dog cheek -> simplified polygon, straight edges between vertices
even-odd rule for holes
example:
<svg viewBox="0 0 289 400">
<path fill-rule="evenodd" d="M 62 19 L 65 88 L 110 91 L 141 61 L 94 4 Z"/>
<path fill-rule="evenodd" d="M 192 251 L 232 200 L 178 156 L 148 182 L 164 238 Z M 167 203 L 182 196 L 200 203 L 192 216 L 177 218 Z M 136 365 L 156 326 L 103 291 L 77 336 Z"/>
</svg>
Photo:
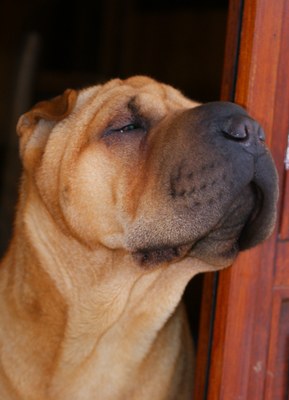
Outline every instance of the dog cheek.
<svg viewBox="0 0 289 400">
<path fill-rule="evenodd" d="M 63 215 L 67 223 L 74 234 L 80 241 L 85 243 L 90 247 L 95 247 L 102 244 L 108 247 L 116 248 L 121 247 L 122 239 L 122 228 L 118 221 L 117 214 L 117 206 L 113 178 L 108 169 L 104 158 L 95 156 L 94 159 L 85 157 L 80 160 L 73 173 L 67 175 L 67 179 L 63 180 L 60 202 Z"/>
</svg>

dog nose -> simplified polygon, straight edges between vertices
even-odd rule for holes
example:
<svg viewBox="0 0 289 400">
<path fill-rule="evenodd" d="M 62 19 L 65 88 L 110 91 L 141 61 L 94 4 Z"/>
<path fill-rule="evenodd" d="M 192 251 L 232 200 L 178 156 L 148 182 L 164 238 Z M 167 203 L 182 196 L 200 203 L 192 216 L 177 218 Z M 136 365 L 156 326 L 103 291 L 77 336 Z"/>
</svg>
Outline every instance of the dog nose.
<svg viewBox="0 0 289 400">
<path fill-rule="evenodd" d="M 226 121 L 222 129 L 222 132 L 227 139 L 235 141 L 240 142 L 246 143 L 246 146 L 255 145 L 259 142 L 265 142 L 265 134 L 261 126 L 256 121 L 245 115 L 234 115 Z"/>
</svg>

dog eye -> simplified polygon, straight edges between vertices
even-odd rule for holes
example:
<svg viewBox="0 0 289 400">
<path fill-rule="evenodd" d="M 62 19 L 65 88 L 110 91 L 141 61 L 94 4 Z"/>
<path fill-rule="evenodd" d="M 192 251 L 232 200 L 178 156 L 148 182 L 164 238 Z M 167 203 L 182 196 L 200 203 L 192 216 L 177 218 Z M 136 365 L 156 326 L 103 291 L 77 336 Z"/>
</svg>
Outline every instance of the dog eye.
<svg viewBox="0 0 289 400">
<path fill-rule="evenodd" d="M 129 124 L 119 129 L 117 129 L 115 130 L 121 133 L 132 131 L 140 129 L 142 129 L 142 127 L 140 125 L 136 124 Z"/>
<path fill-rule="evenodd" d="M 139 134 L 144 134 L 148 131 L 147 130 L 145 123 L 136 121 L 136 122 L 127 123 L 126 125 L 121 126 L 120 124 L 115 126 L 110 127 L 104 132 L 103 137 L 108 137 L 112 135 L 124 136 L 128 136 L 130 135 L 134 136 L 139 137 Z"/>
</svg>

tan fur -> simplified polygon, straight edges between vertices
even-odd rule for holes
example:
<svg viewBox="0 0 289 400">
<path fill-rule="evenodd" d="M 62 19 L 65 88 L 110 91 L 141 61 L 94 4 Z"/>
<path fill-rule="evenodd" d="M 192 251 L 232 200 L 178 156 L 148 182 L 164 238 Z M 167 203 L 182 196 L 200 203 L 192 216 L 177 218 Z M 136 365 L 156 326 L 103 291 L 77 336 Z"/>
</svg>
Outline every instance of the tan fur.
<svg viewBox="0 0 289 400">
<path fill-rule="evenodd" d="M 155 266 L 141 267 L 133 254 L 131 232 L 140 232 L 143 220 L 151 222 L 159 215 L 163 215 L 163 222 L 156 224 L 155 231 L 168 231 L 168 241 L 171 235 L 166 225 L 171 211 L 155 187 L 161 176 L 155 161 L 168 140 L 160 127 L 167 125 L 168 117 L 197 105 L 172 88 L 142 76 L 123 81 L 114 80 L 104 85 L 86 89 L 78 93 L 71 90 L 51 102 L 41 102 L 19 120 L 18 129 L 24 170 L 13 238 L 0 269 L 0 400 L 161 400 L 190 399 L 192 394 L 193 364 L 192 347 L 181 299 L 186 284 L 196 273 L 217 268 L 186 255 L 186 250 L 175 260 L 162 262 Z M 108 127 L 120 128 L 130 123 L 130 115 L 126 104 L 135 97 L 137 106 L 153 125 L 159 127 L 157 141 L 153 130 L 146 143 L 140 138 L 119 139 L 113 135 L 102 135 Z M 220 267 L 229 265 L 230 259 Z"/>
</svg>

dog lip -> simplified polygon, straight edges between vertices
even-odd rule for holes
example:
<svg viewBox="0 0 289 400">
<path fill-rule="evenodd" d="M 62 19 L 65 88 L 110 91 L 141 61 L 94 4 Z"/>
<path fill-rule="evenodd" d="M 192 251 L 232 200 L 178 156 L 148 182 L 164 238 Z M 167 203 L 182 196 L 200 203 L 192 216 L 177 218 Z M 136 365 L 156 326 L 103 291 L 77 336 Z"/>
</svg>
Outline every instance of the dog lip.
<svg viewBox="0 0 289 400">
<path fill-rule="evenodd" d="M 261 211 L 263 206 L 264 196 L 262 191 L 254 181 L 253 183 L 252 181 L 251 186 L 254 192 L 255 200 L 255 205 L 249 217 L 249 218 L 244 227 L 244 229 L 255 222 L 257 219 Z"/>
<path fill-rule="evenodd" d="M 198 258 L 208 261 L 213 265 L 222 265 L 227 264 L 228 260 L 233 260 L 239 249 L 240 239 L 246 226 L 250 226 L 258 216 L 262 207 L 262 191 L 256 185 L 252 184 L 252 194 L 256 199 L 253 210 L 244 211 L 242 218 L 235 219 L 236 214 L 239 209 L 240 201 L 227 212 L 211 230 L 206 231 L 203 235 L 189 238 L 185 244 L 179 243 L 166 245 L 166 244 L 142 248 L 132 251 L 133 257 L 138 264 L 143 267 L 152 267 L 160 264 L 166 262 L 176 261 L 183 258 L 188 257 Z M 232 219 L 236 221 L 232 224 Z"/>
<path fill-rule="evenodd" d="M 191 248 L 193 244 L 187 244 L 185 245 L 167 246 L 154 248 L 150 248 L 140 249 L 134 252 L 133 253 L 133 257 L 138 264 L 143 267 L 152 267 L 165 262 L 170 262 L 182 258 L 187 255 Z"/>
<path fill-rule="evenodd" d="M 254 192 L 255 200 L 255 204 L 244 226 L 239 238 L 239 242 L 240 250 L 242 250 L 246 249 L 248 245 L 247 244 L 249 233 L 254 227 L 258 225 L 258 221 L 262 212 L 264 205 L 264 194 L 261 188 L 253 181 L 252 183 L 251 181 L 251 186 Z"/>
<path fill-rule="evenodd" d="M 278 177 L 276 169 L 274 165 L 272 157 L 268 155 L 267 157 L 259 157 L 256 162 L 255 173 L 252 183 L 257 201 L 257 205 L 253 212 L 249 221 L 243 231 L 240 240 L 240 250 L 248 249 L 262 242 L 270 236 L 274 228 L 277 216 L 277 201 L 279 193 L 278 186 Z"/>
</svg>

